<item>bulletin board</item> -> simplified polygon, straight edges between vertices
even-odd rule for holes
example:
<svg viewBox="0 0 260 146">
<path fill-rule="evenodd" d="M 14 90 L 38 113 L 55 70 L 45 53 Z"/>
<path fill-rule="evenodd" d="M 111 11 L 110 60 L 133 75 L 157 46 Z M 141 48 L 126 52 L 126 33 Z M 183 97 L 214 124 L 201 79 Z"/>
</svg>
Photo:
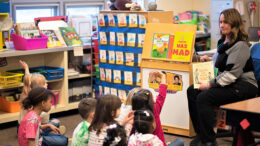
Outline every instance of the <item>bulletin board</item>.
<svg viewBox="0 0 260 146">
<path fill-rule="evenodd" d="M 193 48 L 195 39 L 196 31 L 196 25 L 169 24 L 157 24 L 149 23 L 146 27 L 146 32 L 142 56 L 141 67 L 142 88 L 149 89 L 154 95 L 158 95 L 159 82 L 156 86 L 157 81 L 151 81 L 153 80 L 150 73 L 153 71 L 160 71 L 166 74 L 167 88 L 167 94 L 165 102 L 160 115 L 162 126 L 164 132 L 174 134 L 192 137 L 195 135 L 189 115 L 188 104 L 186 92 L 188 87 L 192 84 L 192 62 Z M 177 43 L 180 42 L 179 50 L 176 51 Z M 170 58 L 174 55 L 178 55 L 182 57 Z M 173 36 L 176 41 L 169 40 Z M 176 36 L 180 36 L 184 33 L 184 36 L 177 38 Z M 178 76 L 178 81 L 175 80 L 175 76 Z M 188 42 L 190 45 L 183 45 Z M 158 42 L 158 45 L 153 45 Z M 154 51 L 154 48 L 159 49 Z M 170 43 L 172 42 L 176 45 Z M 184 42 L 182 47 L 182 42 Z M 181 49 L 183 51 L 180 53 Z"/>
</svg>

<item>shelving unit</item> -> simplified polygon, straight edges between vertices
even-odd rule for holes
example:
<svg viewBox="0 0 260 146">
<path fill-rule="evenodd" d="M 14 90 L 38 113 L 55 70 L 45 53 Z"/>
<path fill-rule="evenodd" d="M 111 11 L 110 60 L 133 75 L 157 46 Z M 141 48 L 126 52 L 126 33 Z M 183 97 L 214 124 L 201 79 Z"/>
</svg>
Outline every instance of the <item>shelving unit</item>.
<svg viewBox="0 0 260 146">
<path fill-rule="evenodd" d="M 78 107 L 78 102 L 69 103 L 68 86 L 69 79 L 70 80 L 74 79 L 87 78 L 92 77 L 91 74 L 81 74 L 77 76 L 68 76 L 68 51 L 73 50 L 73 47 L 62 47 L 58 48 L 48 48 L 35 50 L 21 51 L 14 50 L 2 52 L 0 53 L 0 57 L 6 57 L 7 59 L 8 65 L 0 68 L 0 71 L 14 70 L 15 69 L 21 68 L 20 63 L 19 65 L 19 60 L 24 60 L 29 66 L 30 67 L 43 66 L 47 66 L 60 67 L 64 68 L 64 78 L 55 80 L 51 80 L 47 81 L 48 83 L 48 87 L 51 89 L 60 91 L 59 98 L 57 104 L 58 105 L 53 106 L 50 112 L 50 113 L 54 113 L 66 111 L 70 110 L 75 109 Z M 19 115 L 19 112 L 15 113 L 8 113 L 0 111 L 0 124 L 17 120 Z M 13 87 L 1 88 L 0 86 L 0 92 L 11 89 L 23 87 L 23 83 L 21 85 Z M 91 49 L 91 45 L 89 45 L 82 47 L 85 49 Z"/>
</svg>

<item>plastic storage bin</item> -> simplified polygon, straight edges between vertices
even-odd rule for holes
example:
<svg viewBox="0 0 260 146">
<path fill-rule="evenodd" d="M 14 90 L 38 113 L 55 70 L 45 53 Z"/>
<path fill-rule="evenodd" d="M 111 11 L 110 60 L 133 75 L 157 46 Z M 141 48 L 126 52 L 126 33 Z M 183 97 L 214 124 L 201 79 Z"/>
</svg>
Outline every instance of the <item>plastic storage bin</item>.
<svg viewBox="0 0 260 146">
<path fill-rule="evenodd" d="M 24 75 L 19 73 L 4 72 L 0 72 L 0 87 L 7 87 L 20 85 L 22 83 L 22 79 Z"/>
<path fill-rule="evenodd" d="M 64 68 L 54 67 L 46 66 L 43 66 L 39 67 L 29 68 L 35 71 L 39 71 L 40 72 L 44 75 L 47 80 L 51 80 L 63 78 L 64 76 Z"/>
<path fill-rule="evenodd" d="M 2 97 L 0 97 L 0 110 L 6 112 L 12 113 L 15 112 L 19 112 L 21 107 L 20 108 L 20 103 L 19 101 L 15 101 L 11 102 Z"/>
<path fill-rule="evenodd" d="M 55 97 L 53 98 L 52 99 L 52 103 L 51 101 L 52 105 L 56 105 L 58 102 L 59 95 L 60 91 L 58 90 L 52 90 L 53 94 L 54 92 Z"/>
<path fill-rule="evenodd" d="M 26 39 L 16 34 L 11 34 L 12 38 L 13 38 L 14 46 L 16 50 L 27 50 L 42 49 L 47 48 L 47 45 L 48 37 L 42 34 L 39 34 L 43 37 L 39 38 Z"/>
</svg>

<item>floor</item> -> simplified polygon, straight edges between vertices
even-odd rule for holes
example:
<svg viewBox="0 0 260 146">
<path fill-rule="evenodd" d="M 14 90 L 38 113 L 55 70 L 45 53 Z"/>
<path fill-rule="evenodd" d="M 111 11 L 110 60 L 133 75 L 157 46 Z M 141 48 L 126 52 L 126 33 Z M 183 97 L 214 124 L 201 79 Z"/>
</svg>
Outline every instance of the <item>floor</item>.
<svg viewBox="0 0 260 146">
<path fill-rule="evenodd" d="M 18 146 L 16 130 L 16 122 L 12 122 L 10 123 L 0 124 L 0 146 Z M 77 110 L 72 110 L 72 111 L 60 113 L 52 115 L 50 116 L 55 117 L 59 117 L 57 118 L 61 120 L 61 124 L 66 126 L 67 130 L 65 134 L 67 137 L 71 138 L 74 129 L 81 120 L 81 118 L 77 112 Z M 166 142 L 170 142 L 174 140 L 176 138 L 180 138 L 184 140 L 185 144 L 185 146 L 189 146 L 189 142 L 191 141 L 191 138 L 173 135 L 171 134 L 165 134 Z M 232 138 L 218 138 L 217 141 L 219 146 L 231 146 L 232 144 Z"/>
</svg>

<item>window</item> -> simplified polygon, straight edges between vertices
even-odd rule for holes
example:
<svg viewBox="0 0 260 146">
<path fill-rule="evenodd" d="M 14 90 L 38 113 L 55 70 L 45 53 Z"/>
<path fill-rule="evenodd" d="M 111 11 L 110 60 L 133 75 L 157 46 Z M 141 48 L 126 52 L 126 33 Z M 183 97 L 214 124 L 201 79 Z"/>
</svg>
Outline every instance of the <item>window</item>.
<svg viewBox="0 0 260 146">
<path fill-rule="evenodd" d="M 34 22 L 34 18 L 41 17 L 47 17 L 54 16 L 58 16 L 58 6 L 15 6 L 15 22 L 17 23 L 30 22 Z"/>
<path fill-rule="evenodd" d="M 66 13 L 67 17 L 68 15 L 72 17 L 77 16 L 97 16 L 97 15 L 102 8 L 102 6 L 100 5 L 80 6 L 74 5 L 70 5 L 66 7 Z"/>
</svg>

